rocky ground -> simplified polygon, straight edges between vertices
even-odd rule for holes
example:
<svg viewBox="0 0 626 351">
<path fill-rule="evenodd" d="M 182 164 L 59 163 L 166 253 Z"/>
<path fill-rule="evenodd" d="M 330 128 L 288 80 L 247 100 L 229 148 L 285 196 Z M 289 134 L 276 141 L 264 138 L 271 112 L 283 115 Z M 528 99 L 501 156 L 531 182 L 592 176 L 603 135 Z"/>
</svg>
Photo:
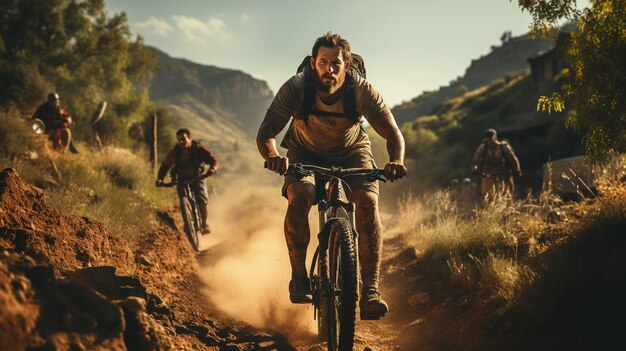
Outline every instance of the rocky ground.
<svg viewBox="0 0 626 351">
<path fill-rule="evenodd" d="M 293 346 L 279 333 L 265 333 L 220 314 L 200 293 L 201 283 L 196 273 L 197 265 L 195 257 L 172 217 L 167 213 L 158 213 L 158 227 L 141 237 L 136 246 L 130 244 L 118 234 L 110 232 L 102 224 L 86 218 L 67 215 L 47 205 L 44 191 L 23 182 L 15 170 L 8 169 L 0 173 L 0 350 L 292 350 Z"/>
</svg>

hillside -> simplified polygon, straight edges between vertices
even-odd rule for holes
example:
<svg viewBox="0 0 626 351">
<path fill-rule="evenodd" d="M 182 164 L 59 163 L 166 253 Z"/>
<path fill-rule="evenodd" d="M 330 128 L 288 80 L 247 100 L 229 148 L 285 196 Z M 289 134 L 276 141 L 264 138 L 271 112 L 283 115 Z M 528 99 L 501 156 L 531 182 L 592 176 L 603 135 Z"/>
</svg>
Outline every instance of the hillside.
<svg viewBox="0 0 626 351">
<path fill-rule="evenodd" d="M 548 161 L 582 153 L 580 138 L 574 131 L 565 128 L 563 122 L 567 112 L 555 113 L 550 114 L 536 111 L 536 101 L 541 92 L 532 83 L 528 70 L 493 82 L 485 86 L 447 100 L 434 108 L 431 115 L 421 116 L 403 125 L 402 130 L 407 146 L 406 156 L 410 179 L 420 180 L 412 183 L 412 188 L 421 191 L 449 185 L 451 179 L 470 177 L 469 168 L 475 150 L 481 142 L 484 130 L 488 128 L 494 128 L 500 131 L 500 137 L 508 138 L 521 162 L 524 177 L 519 180 L 521 193 L 524 194 L 532 188 L 536 191 L 542 176 L 542 165 Z"/>
<path fill-rule="evenodd" d="M 496 79 L 502 78 L 507 75 L 517 73 L 528 68 L 527 58 L 543 50 L 549 49 L 552 45 L 548 41 L 531 38 L 530 34 L 512 38 L 501 45 L 492 47 L 491 52 L 471 62 L 464 75 L 446 86 L 441 87 L 435 91 L 425 92 L 407 102 L 393 108 L 392 111 L 399 125 L 412 120 L 419 116 L 432 114 L 432 110 L 438 105 L 447 99 L 462 95 L 467 91 L 476 89 L 489 83 Z"/>
<path fill-rule="evenodd" d="M 235 151 L 238 157 L 253 160 L 250 156 L 256 152 L 254 141 L 257 129 L 274 95 L 266 83 L 240 71 L 219 68 L 214 66 L 198 64 L 185 59 L 173 58 L 157 49 L 153 49 L 158 59 L 160 66 L 149 85 L 150 98 L 158 103 L 168 105 L 174 120 L 175 129 L 185 127 L 190 129 L 194 138 L 200 139 L 219 155 L 221 159 L 230 158 Z"/>
</svg>

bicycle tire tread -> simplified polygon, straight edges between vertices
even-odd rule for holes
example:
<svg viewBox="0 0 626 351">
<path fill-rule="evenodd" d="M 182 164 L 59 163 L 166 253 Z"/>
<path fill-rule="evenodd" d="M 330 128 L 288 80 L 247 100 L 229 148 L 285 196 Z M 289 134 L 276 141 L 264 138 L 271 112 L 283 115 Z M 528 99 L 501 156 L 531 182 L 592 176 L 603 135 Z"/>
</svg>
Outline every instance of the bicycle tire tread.
<svg viewBox="0 0 626 351">
<path fill-rule="evenodd" d="M 356 315 L 356 307 L 358 296 L 357 263 L 356 250 L 352 227 L 348 220 L 344 218 L 338 218 L 331 225 L 331 244 L 340 246 L 338 248 L 341 252 L 341 294 L 340 327 L 338 350 L 352 350 L 354 342 L 355 325 Z M 337 253 L 334 247 L 331 252 L 331 262 L 337 257 Z M 330 278 L 333 282 L 332 272 L 336 269 L 332 262 L 329 267 L 331 275 Z M 332 345 L 329 344 L 329 351 Z"/>
</svg>

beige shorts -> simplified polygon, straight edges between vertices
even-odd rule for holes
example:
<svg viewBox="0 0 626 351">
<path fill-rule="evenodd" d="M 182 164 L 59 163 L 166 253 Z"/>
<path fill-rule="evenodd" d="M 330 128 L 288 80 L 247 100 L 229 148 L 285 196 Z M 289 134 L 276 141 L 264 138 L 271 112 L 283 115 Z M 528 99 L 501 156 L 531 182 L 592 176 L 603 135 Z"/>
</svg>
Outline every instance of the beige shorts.
<svg viewBox="0 0 626 351">
<path fill-rule="evenodd" d="M 345 159 L 334 160 L 326 159 L 303 149 L 295 148 L 290 148 L 287 153 L 289 163 L 300 163 L 304 165 L 314 165 L 324 167 L 361 168 L 377 168 L 370 148 L 362 148 L 354 154 Z M 353 176 L 345 179 L 351 190 L 364 190 L 379 195 L 379 186 L 378 181 L 369 182 L 365 176 Z M 315 180 L 313 176 L 308 176 L 301 179 L 291 176 L 286 176 L 282 190 L 282 195 L 287 198 L 287 190 L 290 185 L 296 183 L 310 184 L 315 186 Z"/>
</svg>

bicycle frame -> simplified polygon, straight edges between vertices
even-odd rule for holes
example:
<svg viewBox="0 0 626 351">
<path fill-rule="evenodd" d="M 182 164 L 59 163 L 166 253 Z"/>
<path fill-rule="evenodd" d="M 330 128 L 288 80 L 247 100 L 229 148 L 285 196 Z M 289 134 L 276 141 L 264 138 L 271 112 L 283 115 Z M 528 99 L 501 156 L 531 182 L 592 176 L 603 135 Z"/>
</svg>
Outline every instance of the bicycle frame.
<svg viewBox="0 0 626 351">
<path fill-rule="evenodd" d="M 194 193 L 192 191 L 190 186 L 191 182 L 184 182 L 186 183 L 183 188 L 183 197 L 187 197 L 189 200 L 190 205 L 192 213 L 195 229 L 196 230 L 200 230 L 200 222 L 199 218 L 200 218 L 197 204 Z"/>
<path fill-rule="evenodd" d="M 339 350 L 337 348 L 352 347 L 354 332 L 354 315 L 356 308 L 359 270 L 358 253 L 358 234 L 355 228 L 355 204 L 347 199 L 344 186 L 344 178 L 351 176 L 365 176 L 370 181 L 380 180 L 386 181 L 382 170 L 357 168 L 345 169 L 338 167 L 327 168 L 310 165 L 291 164 L 286 175 L 301 177 L 314 175 L 316 179 L 316 196 L 320 231 L 318 235 L 318 245 L 312 260 L 309 275 L 313 297 L 314 319 L 318 320 L 318 331 L 320 338 L 326 334 L 329 350 Z"/>
<path fill-rule="evenodd" d="M 322 243 L 326 244 L 324 248 L 328 250 L 328 245 L 329 233 L 324 231 L 325 226 L 328 221 L 334 218 L 338 218 L 342 217 L 348 219 L 355 233 L 355 242 L 358 237 L 358 233 L 355 228 L 355 203 L 343 201 L 345 196 L 342 184 L 337 178 L 332 178 L 328 184 L 328 189 L 326 192 L 326 197 L 320 200 L 317 205 L 318 209 L 318 216 L 320 232 L 318 235 L 318 247 L 312 263 L 312 272 L 316 262 L 317 254 Z"/>
<path fill-rule="evenodd" d="M 200 179 L 206 178 L 209 174 L 208 173 L 182 182 L 171 181 L 173 182 L 161 185 L 165 187 L 172 187 L 178 184 L 182 189 L 182 196 L 179 197 L 182 216 L 186 226 L 189 226 L 186 229 L 188 237 L 192 244 L 193 248 L 197 251 L 199 251 L 199 238 L 198 234 L 201 230 L 201 223 L 199 211 L 195 195 L 191 188 L 192 183 Z M 189 203 L 190 211 L 189 215 L 193 218 L 186 219 L 185 208 L 185 197 Z"/>
<path fill-rule="evenodd" d="M 311 264 L 310 276 L 313 276 L 316 262 L 322 244 L 326 242 L 325 249 L 327 249 L 328 237 L 328 233 L 324 233 L 324 229 L 327 222 L 334 218 L 346 218 L 350 223 L 355 234 L 355 242 L 358 242 L 358 233 L 355 226 L 356 221 L 355 216 L 355 203 L 342 200 L 346 197 L 344 193 L 344 189 L 342 184 L 343 180 L 341 175 L 343 171 L 347 173 L 351 170 L 344 170 L 340 167 L 333 167 L 329 169 L 315 166 L 296 164 L 290 165 L 291 174 L 297 177 L 312 174 L 312 171 L 318 170 L 329 171 L 326 175 L 332 174 L 328 183 L 328 188 L 324 193 L 325 197 L 317 202 L 320 233 L 318 233 L 318 245 Z M 358 169 L 362 175 L 367 175 L 369 181 L 377 180 L 386 181 L 384 176 L 382 170 L 372 170 Z M 316 193 L 320 193 L 318 186 L 316 183 Z M 357 175 L 355 174 L 348 174 L 344 176 Z"/>
<path fill-rule="evenodd" d="M 332 178 L 328 183 L 328 189 L 326 192 L 326 197 L 318 202 L 318 216 L 320 232 L 318 234 L 318 245 L 312 260 L 309 276 L 313 278 L 311 282 L 314 290 L 320 286 L 319 281 L 313 281 L 321 278 L 315 275 L 315 269 L 321 252 L 325 252 L 329 249 L 330 233 L 329 229 L 326 225 L 329 221 L 335 218 L 347 218 L 353 229 L 355 243 L 358 242 L 358 233 L 355 228 L 355 203 L 343 201 L 345 196 L 342 182 L 336 178 Z M 321 308 L 319 298 L 322 294 L 314 292 L 314 319 L 317 319 L 317 311 Z M 356 254 L 358 258 L 358 244 L 356 247 Z"/>
</svg>

